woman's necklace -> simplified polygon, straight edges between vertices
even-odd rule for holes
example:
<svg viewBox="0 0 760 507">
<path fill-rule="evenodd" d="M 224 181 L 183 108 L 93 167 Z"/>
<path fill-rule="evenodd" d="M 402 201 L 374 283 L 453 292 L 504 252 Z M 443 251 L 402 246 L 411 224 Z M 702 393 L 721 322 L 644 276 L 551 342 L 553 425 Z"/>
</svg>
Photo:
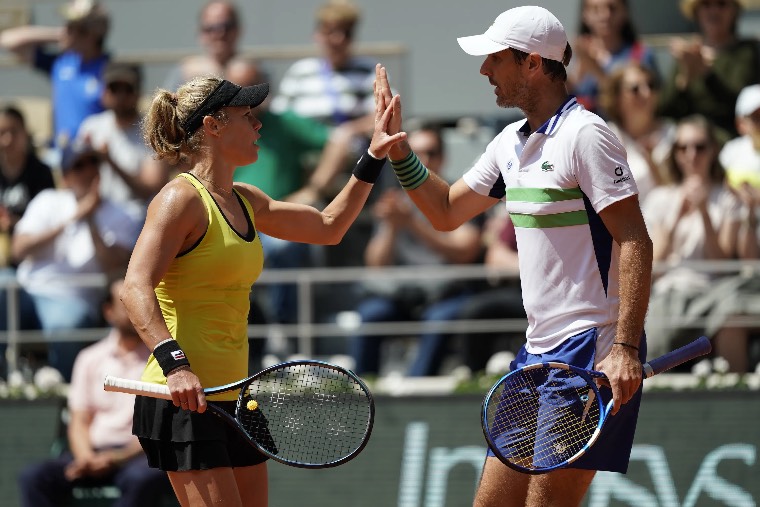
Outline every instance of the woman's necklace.
<svg viewBox="0 0 760 507">
<path fill-rule="evenodd" d="M 193 173 L 193 175 L 206 182 L 209 184 L 216 190 L 222 194 L 228 196 L 232 195 L 232 189 L 228 190 L 223 189 L 215 184 L 212 180 L 206 178 L 198 174 Z"/>
</svg>

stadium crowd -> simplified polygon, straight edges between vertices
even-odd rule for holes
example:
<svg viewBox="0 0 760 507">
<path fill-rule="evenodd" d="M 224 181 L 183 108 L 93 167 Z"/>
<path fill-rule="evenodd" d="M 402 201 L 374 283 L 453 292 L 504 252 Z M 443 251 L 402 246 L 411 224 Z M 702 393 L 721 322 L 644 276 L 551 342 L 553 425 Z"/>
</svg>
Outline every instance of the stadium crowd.
<svg viewBox="0 0 760 507">
<path fill-rule="evenodd" d="M 694 35 L 672 38 L 669 49 L 672 68 L 660 68 L 654 50 L 638 35 L 628 0 L 583 0 L 567 85 L 582 103 L 607 120 L 625 147 L 655 249 L 655 260 L 672 267 L 656 274 L 647 328 L 653 354 L 672 348 L 701 331 L 714 339 L 716 354 L 726 359 L 734 372 L 754 370 L 758 358 L 749 351 L 757 330 L 725 326 L 728 317 L 752 313 L 757 283 L 752 277 L 701 272 L 679 264 L 683 261 L 760 259 L 757 221 L 760 204 L 760 55 L 757 40 L 740 37 L 736 26 L 746 4 L 740 0 L 680 0 L 683 15 L 694 22 Z M 95 0 L 72 0 L 62 11 L 62 27 L 16 26 L 0 32 L 0 46 L 50 78 L 52 138 L 31 139 L 21 107 L 9 101 L 0 108 L 0 252 L 4 279 L 20 283 L 17 325 L 22 330 L 40 330 L 47 339 L 46 347 L 26 346 L 20 352 L 31 367 L 52 364 L 68 382 L 76 354 L 85 344 L 78 341 L 57 342 L 60 333 L 106 325 L 99 305 L 108 292 L 103 285 L 78 287 L 75 277 L 123 273 L 152 196 L 184 167 L 154 160 L 140 132 L 143 71 L 139 64 L 123 62 L 108 47 L 108 34 L 116 20 Z M 347 0 L 330 0 L 318 9 L 313 23 L 317 56 L 295 61 L 256 112 L 265 125 L 258 163 L 237 170 L 236 179 L 262 188 L 274 198 L 310 203 L 328 201 L 351 173 L 348 163 L 367 146 L 372 127 L 374 60 L 353 54 L 362 19 L 359 8 Z M 286 269 L 306 267 L 493 264 L 515 270 L 509 219 L 497 214 L 486 223 L 470 223 L 445 236 L 420 223 L 396 183 L 385 176 L 341 247 L 314 247 L 262 236 L 268 267 Z M 519 285 L 504 282 L 441 286 L 411 282 L 394 286 L 357 285 L 348 308 L 366 321 L 522 317 Z M 193 77 L 215 73 L 244 86 L 270 80 L 265 63 L 242 56 L 238 41 L 246 23 L 233 1 L 211 0 L 198 13 L 196 32 L 201 52 L 179 62 L 166 77 L 163 86 L 172 91 Z M 409 360 L 411 375 L 439 375 L 448 350 L 457 347 L 469 369 L 484 369 L 486 351 L 504 336 L 448 336 L 431 332 L 419 337 L 419 356 Z M 272 285 L 253 297 L 250 323 L 294 323 L 298 312 L 294 285 Z M 424 118 L 410 132 L 410 142 L 431 170 L 444 165 L 447 147 L 437 118 Z M 359 371 L 380 373 L 382 336 L 353 336 L 344 346 Z M 0 293 L 0 327 L 8 329 L 6 290 Z M 500 297 L 507 298 L 501 313 L 494 310 Z M 315 320 L 328 321 L 335 315 L 316 315 Z M 8 374 L 2 353 L 0 376 Z M 508 254 L 492 254 L 497 245 Z M 268 350 L 253 346 L 257 356 Z"/>
<path fill-rule="evenodd" d="M 88 437 L 105 435 L 98 421 L 118 418 L 125 428 L 130 417 L 83 386 L 87 360 L 97 372 L 99 353 L 111 362 L 130 361 L 123 374 L 138 377 L 147 351 L 133 340 L 134 334 L 107 284 L 80 283 L 93 275 L 113 282 L 123 276 L 153 195 L 186 166 L 155 160 L 141 135 L 143 69 L 108 52 L 108 33 L 115 20 L 94 0 L 73 0 L 64 7 L 62 27 L 16 26 L 0 32 L 0 46 L 50 78 L 52 138 L 32 139 L 21 107 L 11 102 L 0 105 L 0 257 L 2 280 L 19 282 L 18 315 L 7 315 L 7 290 L 0 291 L 0 329 L 7 331 L 11 321 L 21 330 L 42 332 L 46 346 L 23 344 L 20 353 L 29 371 L 49 364 L 74 386 L 68 405 L 73 414 L 72 451 L 25 470 L 21 482 L 28 505 L 52 504 L 41 493 L 68 494 L 78 479 L 89 478 L 98 483 L 136 477 L 148 484 L 161 479 L 151 476 L 127 432 L 116 441 Z M 759 330 L 725 324 L 730 317 L 758 312 L 760 276 L 695 270 L 683 261 L 760 260 L 760 47 L 757 40 L 741 38 L 736 27 L 745 6 L 743 0 L 679 0 L 683 15 L 696 23 L 693 37 L 674 37 L 670 45 L 673 68 L 659 69 L 654 49 L 646 45 L 633 25 L 629 0 L 583 0 L 568 85 L 581 103 L 607 120 L 626 149 L 657 262 L 668 267 L 655 275 L 646 329 L 652 358 L 703 333 L 713 339 L 716 356 L 725 359 L 731 372 L 755 370 Z M 242 56 L 238 44 L 245 22 L 232 0 L 210 0 L 198 14 L 197 36 L 202 53 L 183 59 L 166 77 L 163 86 L 171 92 L 193 77 L 216 74 L 244 87 L 269 81 L 273 96 L 254 110 L 264 126 L 257 163 L 236 169 L 235 179 L 259 187 L 273 198 L 311 204 L 329 201 L 350 175 L 349 163 L 367 148 L 373 127 L 375 61 L 353 54 L 361 22 L 360 10 L 348 0 L 330 0 L 316 11 L 313 34 L 319 55 L 294 62 L 278 84 L 270 81 L 265 63 Z M 351 228 L 344 247 L 318 247 L 261 236 L 267 266 L 276 269 L 342 266 L 434 266 L 483 265 L 517 273 L 514 225 L 503 210 L 445 233 L 432 229 L 392 178 L 382 178 L 370 199 L 366 215 Z M 432 322 L 475 319 L 524 318 L 518 278 L 475 283 L 404 282 L 357 283 L 344 304 L 364 323 L 407 321 Z M 439 376 L 453 349 L 469 372 L 483 371 L 491 354 L 514 343 L 515 332 L 458 335 L 433 328 L 420 334 L 406 373 L 411 376 Z M 274 284 L 251 296 L 250 324 L 289 324 L 297 321 L 298 305 L 294 285 Z M 409 122 L 409 144 L 430 170 L 442 175 L 448 150 L 441 122 L 428 118 Z M 383 335 L 361 335 L 361 326 L 342 351 L 359 374 L 383 374 Z M 108 338 L 89 348 L 82 340 L 60 339 L 62 334 L 106 326 L 114 328 Z M 263 353 L 276 352 L 272 343 L 251 347 L 253 364 L 260 364 Z M 123 505 L 145 505 L 137 489 L 122 496 Z M 7 377 L 5 342 L 0 344 L 0 377 Z M 337 318 L 333 313 L 314 317 L 322 322 Z"/>
</svg>

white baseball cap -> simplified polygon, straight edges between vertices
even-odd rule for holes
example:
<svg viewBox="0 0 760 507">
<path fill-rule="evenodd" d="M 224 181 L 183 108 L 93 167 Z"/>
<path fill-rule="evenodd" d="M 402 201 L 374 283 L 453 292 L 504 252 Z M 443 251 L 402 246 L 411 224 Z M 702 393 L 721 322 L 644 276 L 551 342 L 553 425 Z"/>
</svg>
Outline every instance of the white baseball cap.
<svg viewBox="0 0 760 507">
<path fill-rule="evenodd" d="M 751 115 L 760 108 L 760 85 L 757 84 L 744 87 L 737 98 L 735 108 L 735 114 L 737 118 L 749 116 Z"/>
<path fill-rule="evenodd" d="M 500 14 L 484 34 L 464 37 L 460 37 L 456 40 L 467 54 L 479 56 L 490 54 L 510 48 L 529 53 L 537 53 L 544 58 L 562 62 L 568 40 L 564 28 L 558 19 L 547 9 L 537 6 L 520 6 L 508 10 Z"/>
</svg>

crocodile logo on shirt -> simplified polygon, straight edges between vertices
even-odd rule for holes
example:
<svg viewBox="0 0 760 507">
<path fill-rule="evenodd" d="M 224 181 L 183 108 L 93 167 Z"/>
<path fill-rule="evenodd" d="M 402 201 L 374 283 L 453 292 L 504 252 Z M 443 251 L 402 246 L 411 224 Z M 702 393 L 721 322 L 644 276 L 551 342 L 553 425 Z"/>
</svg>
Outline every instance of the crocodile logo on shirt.
<svg viewBox="0 0 760 507">
<path fill-rule="evenodd" d="M 542 171 L 546 172 L 553 171 L 555 166 L 548 161 L 544 161 L 541 166 Z"/>
</svg>

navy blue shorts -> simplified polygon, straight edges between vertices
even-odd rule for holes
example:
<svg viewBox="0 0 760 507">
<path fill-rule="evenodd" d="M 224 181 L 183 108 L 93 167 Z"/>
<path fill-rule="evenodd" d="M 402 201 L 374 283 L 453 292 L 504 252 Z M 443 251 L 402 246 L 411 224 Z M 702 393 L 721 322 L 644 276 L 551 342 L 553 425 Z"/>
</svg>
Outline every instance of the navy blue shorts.
<svg viewBox="0 0 760 507">
<path fill-rule="evenodd" d="M 630 401 L 621 407 L 617 414 L 608 416 L 596 443 L 567 468 L 572 468 L 626 473 L 631 452 L 642 394 L 640 387 Z M 561 362 L 585 369 L 594 369 L 597 334 L 596 327 L 570 338 L 554 349 L 541 354 L 530 354 L 522 346 L 511 366 L 512 371 L 529 364 L 554 361 Z M 600 390 L 605 406 L 612 397 L 610 388 L 601 387 Z M 646 340 L 642 335 L 639 357 L 643 364 L 646 359 Z M 488 456 L 494 456 L 493 452 L 489 449 Z"/>
</svg>

